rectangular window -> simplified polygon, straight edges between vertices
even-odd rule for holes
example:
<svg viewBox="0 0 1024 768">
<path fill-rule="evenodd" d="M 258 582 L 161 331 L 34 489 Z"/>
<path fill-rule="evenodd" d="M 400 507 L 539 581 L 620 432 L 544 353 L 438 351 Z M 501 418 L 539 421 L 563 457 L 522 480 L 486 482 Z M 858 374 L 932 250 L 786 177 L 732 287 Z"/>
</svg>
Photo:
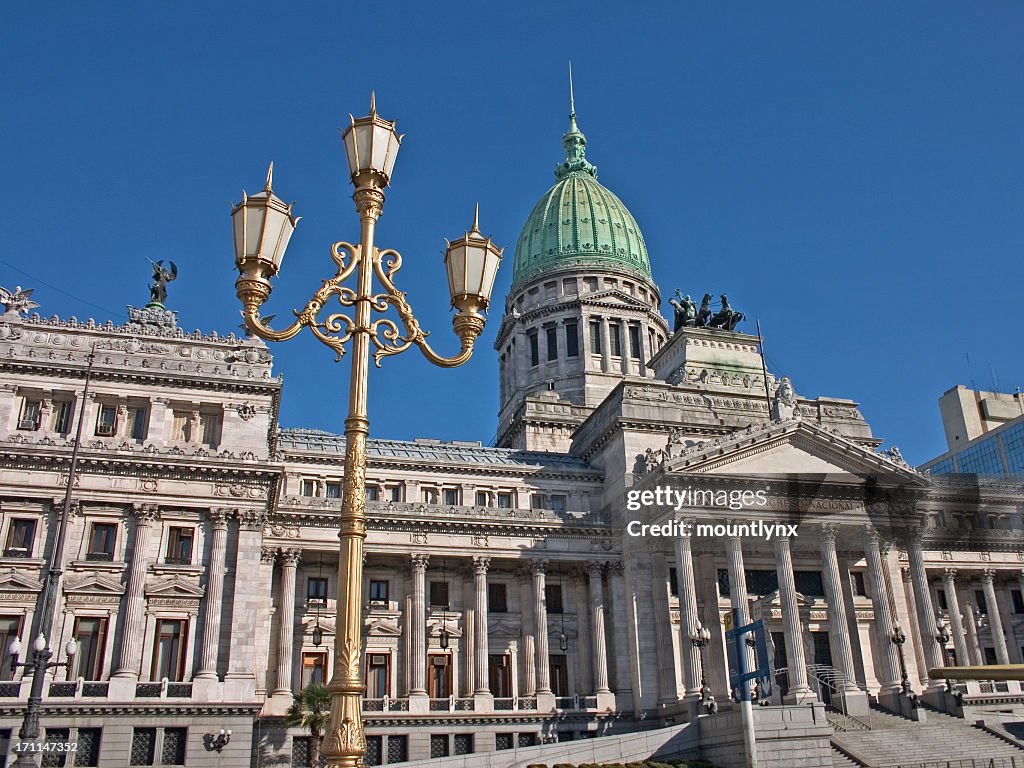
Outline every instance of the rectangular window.
<svg viewBox="0 0 1024 768">
<path fill-rule="evenodd" d="M 862 571 L 851 571 L 852 583 L 852 588 L 854 596 L 867 596 L 864 572 Z"/>
<path fill-rule="evenodd" d="M 512 749 L 514 745 L 514 738 L 515 734 L 511 733 L 499 733 L 495 735 L 496 743 L 496 750 L 503 750 Z"/>
<path fill-rule="evenodd" d="M 116 433 L 117 419 L 117 410 L 116 406 L 109 404 L 100 404 L 96 423 L 95 434 L 98 436 L 112 436 Z"/>
<path fill-rule="evenodd" d="M 54 402 L 54 419 L 53 428 L 55 432 L 62 434 L 70 433 L 73 410 L 73 402 L 69 400 L 63 400 Z"/>
<path fill-rule="evenodd" d="M 365 499 L 368 501 L 379 501 L 379 490 L 377 486 L 366 486 L 365 491 Z"/>
<path fill-rule="evenodd" d="M 76 768 L 80 767 L 93 768 L 99 766 L 99 755 L 102 728 L 77 728 L 77 750 L 73 760 Z"/>
<path fill-rule="evenodd" d="M 529 333 L 528 339 L 529 343 L 530 352 L 531 366 L 535 366 L 539 365 L 539 348 L 538 335 L 536 331 L 534 331 Z"/>
<path fill-rule="evenodd" d="M 128 422 L 131 438 L 137 442 L 142 442 L 148 437 L 149 423 L 149 411 L 148 407 L 143 406 L 129 407 L 128 414 Z"/>
<path fill-rule="evenodd" d="M 566 322 L 565 327 L 566 357 L 572 358 L 578 357 L 579 351 L 578 326 L 576 322 Z"/>
<path fill-rule="evenodd" d="M 1011 590 L 1011 594 L 1013 609 L 1014 613 L 1024 613 L 1024 594 L 1020 589 Z"/>
<path fill-rule="evenodd" d="M 622 356 L 620 325 L 617 323 L 611 323 L 609 326 L 609 332 L 610 352 L 612 356 Z"/>
<path fill-rule="evenodd" d="M 669 567 L 669 583 L 670 595 L 676 597 L 679 595 L 678 582 L 678 572 L 676 567 Z"/>
<path fill-rule="evenodd" d="M 591 352 L 594 354 L 602 354 L 601 331 L 601 326 L 599 321 L 590 321 Z"/>
<path fill-rule="evenodd" d="M 389 735 L 387 738 L 387 760 L 388 764 L 400 763 L 408 760 L 408 736 L 404 735 Z"/>
<path fill-rule="evenodd" d="M 640 327 L 636 325 L 630 325 L 628 328 L 629 333 L 630 353 L 630 357 L 634 359 L 641 359 L 642 353 Z"/>
<path fill-rule="evenodd" d="M 378 602 L 386 604 L 389 600 L 389 582 L 386 580 L 371 580 L 369 587 L 370 602 Z"/>
<path fill-rule="evenodd" d="M 181 619 L 157 619 L 152 668 L 152 678 L 155 682 L 165 678 L 173 682 L 179 682 L 183 680 L 185 659 L 187 628 L 186 621 Z"/>
<path fill-rule="evenodd" d="M 22 617 L 18 616 L 0 616 L 0 680 L 9 680 L 13 678 L 13 672 L 10 667 L 11 656 L 9 649 L 11 641 L 20 637 Z"/>
<path fill-rule="evenodd" d="M 435 734 L 430 736 L 430 758 L 437 758 L 449 756 L 449 738 L 447 734 L 439 735 Z"/>
<path fill-rule="evenodd" d="M 537 744 L 537 733 L 518 733 L 518 743 L 519 747 L 531 747 Z M 554 676 L 552 676 L 552 686 L 554 690 Z M 556 696 L 565 694 L 555 693 Z"/>
<path fill-rule="evenodd" d="M 455 505 L 459 504 L 459 494 L 458 489 L 444 489 L 444 503 L 447 505 Z"/>
<path fill-rule="evenodd" d="M 303 688 L 311 684 L 324 684 L 326 681 L 326 673 L 327 653 L 302 653 L 302 668 L 301 683 Z"/>
<path fill-rule="evenodd" d="M 488 591 L 488 610 L 492 613 L 507 613 L 507 588 L 505 584 L 499 583 L 489 583 L 487 587 Z"/>
<path fill-rule="evenodd" d="M 156 728 L 134 728 L 133 732 L 130 756 L 130 766 L 150 766 L 154 765 L 155 756 Z"/>
<path fill-rule="evenodd" d="M 86 556 L 86 560 L 101 561 L 113 561 L 117 531 L 117 523 L 93 523 L 91 529 L 89 540 L 89 546 Z"/>
<path fill-rule="evenodd" d="M 430 654 L 428 658 L 428 694 L 430 698 L 446 698 L 450 695 L 452 679 L 452 666 L 449 662 L 450 656 L 443 654 Z"/>
<path fill-rule="evenodd" d="M 488 492 L 483 491 L 476 491 L 476 505 L 483 507 L 489 506 Z"/>
<path fill-rule="evenodd" d="M 165 561 L 167 564 L 188 565 L 192 564 L 192 555 L 195 529 L 191 527 L 170 527 L 168 537 L 168 544 Z"/>
<path fill-rule="evenodd" d="M 549 657 L 549 679 L 553 694 L 556 696 L 564 696 L 568 695 L 568 683 L 567 660 L 565 654 L 551 654 Z"/>
<path fill-rule="evenodd" d="M 446 581 L 432 581 L 430 584 L 430 607 L 445 608 L 449 607 L 448 584 Z"/>
<path fill-rule="evenodd" d="M 391 501 L 396 502 L 400 502 L 402 499 L 402 486 L 392 486 L 390 489 L 390 497 Z"/>
<path fill-rule="evenodd" d="M 383 698 L 389 695 L 389 654 L 383 653 L 369 653 L 367 657 L 366 688 L 366 697 L 371 698 Z"/>
<path fill-rule="evenodd" d="M 182 442 L 191 442 L 192 438 L 192 428 L 191 413 L 183 411 L 172 411 L 172 426 L 171 441 Z"/>
<path fill-rule="evenodd" d="M 41 401 L 26 399 L 23 403 L 21 414 L 18 423 L 18 430 L 34 431 L 39 429 L 41 409 Z"/>
<path fill-rule="evenodd" d="M 33 554 L 36 520 L 25 518 L 12 518 L 9 525 L 6 547 L 4 551 L 4 557 L 13 557 L 30 558 Z"/>
<path fill-rule="evenodd" d="M 203 413 L 200 417 L 201 442 L 209 447 L 215 447 L 219 445 L 221 438 L 222 416 L 218 413 Z"/>
<path fill-rule="evenodd" d="M 550 509 L 556 513 L 563 514 L 566 512 L 567 502 L 567 497 L 562 494 L 553 494 L 549 497 Z"/>
<path fill-rule="evenodd" d="M 987 604 L 983 590 L 975 590 L 974 595 L 978 611 L 980 614 L 987 615 Z"/>
<path fill-rule="evenodd" d="M 315 495 L 315 482 L 312 480 L 301 480 L 301 496 L 312 497 Z"/>
<path fill-rule="evenodd" d="M 309 577 L 307 581 L 307 602 L 325 605 L 327 600 L 327 591 L 328 581 L 326 577 Z"/>
<path fill-rule="evenodd" d="M 546 357 L 547 361 L 552 361 L 557 360 L 558 355 L 557 344 L 557 328 L 553 327 L 549 327 L 545 329 L 546 333 Z"/>
<path fill-rule="evenodd" d="M 508 656 L 504 654 L 489 654 L 488 661 L 490 693 L 496 698 L 503 698 L 511 696 L 511 667 Z"/>
<path fill-rule="evenodd" d="M 339 499 L 342 497 L 342 487 L 340 483 L 327 482 L 326 485 L 326 498 Z"/>
<path fill-rule="evenodd" d="M 946 591 L 940 588 L 936 589 L 936 593 L 937 601 L 939 609 L 944 610 L 948 610 Z"/>
<path fill-rule="evenodd" d="M 52 751 L 42 752 L 41 768 L 55 768 L 68 765 L 65 752 L 58 752 L 55 748 L 51 747 Z M 55 728 L 47 727 L 45 730 L 45 742 L 52 745 L 65 744 L 71 741 L 70 729 L 64 728 Z"/>
<path fill-rule="evenodd" d="M 185 766 L 185 761 L 187 734 L 187 728 L 164 728 L 160 765 L 165 766 Z"/>
<path fill-rule="evenodd" d="M 453 739 L 454 745 L 454 751 L 455 755 L 473 754 L 474 750 L 474 739 L 473 734 L 455 734 Z"/>
<path fill-rule="evenodd" d="M 497 507 L 503 509 L 510 509 L 512 506 L 512 493 L 500 492 L 497 495 Z"/>
<path fill-rule="evenodd" d="M 820 571 L 794 571 L 794 578 L 796 590 L 801 594 L 808 597 L 824 597 L 825 593 L 824 591 L 822 575 Z"/>
<path fill-rule="evenodd" d="M 75 677 L 81 677 L 88 681 L 97 681 L 102 680 L 103 662 L 107 629 L 107 619 L 102 617 L 78 617 L 75 621 L 73 636 L 79 644 L 75 660 Z"/>
<path fill-rule="evenodd" d="M 560 614 L 564 612 L 562 588 L 560 584 L 545 584 L 545 600 L 548 613 L 555 614 Z"/>
</svg>

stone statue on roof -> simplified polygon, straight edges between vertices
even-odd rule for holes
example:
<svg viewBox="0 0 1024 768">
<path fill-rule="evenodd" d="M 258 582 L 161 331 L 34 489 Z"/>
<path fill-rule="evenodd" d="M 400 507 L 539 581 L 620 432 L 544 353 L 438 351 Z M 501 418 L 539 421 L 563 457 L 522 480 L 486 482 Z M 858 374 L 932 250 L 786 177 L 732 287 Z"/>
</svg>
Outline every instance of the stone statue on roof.
<svg viewBox="0 0 1024 768">
<path fill-rule="evenodd" d="M 4 305 L 5 314 L 11 313 L 17 315 L 23 314 L 27 315 L 30 310 L 37 308 L 40 305 L 30 299 L 34 289 L 23 289 L 19 284 L 13 292 L 0 286 L 0 304 Z"/>
<path fill-rule="evenodd" d="M 146 306 L 163 308 L 167 298 L 167 284 L 177 278 L 177 269 L 176 265 L 173 261 L 169 261 L 166 269 L 163 260 L 155 262 L 150 262 L 153 267 L 152 283 L 150 287 L 151 294 L 149 304 Z"/>
</svg>

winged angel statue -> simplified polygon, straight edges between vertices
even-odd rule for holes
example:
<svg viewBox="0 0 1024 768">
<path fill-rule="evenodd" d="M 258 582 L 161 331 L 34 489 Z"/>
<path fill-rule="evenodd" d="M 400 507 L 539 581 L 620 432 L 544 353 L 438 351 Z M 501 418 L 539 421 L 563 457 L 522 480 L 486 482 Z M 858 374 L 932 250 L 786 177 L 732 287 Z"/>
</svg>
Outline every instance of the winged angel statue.
<svg viewBox="0 0 1024 768">
<path fill-rule="evenodd" d="M 3 287 L 0 287 L 0 302 L 4 307 L 5 313 L 26 314 L 33 309 L 39 307 L 39 304 L 30 299 L 34 289 L 23 289 L 19 284 L 13 292 Z"/>
</svg>

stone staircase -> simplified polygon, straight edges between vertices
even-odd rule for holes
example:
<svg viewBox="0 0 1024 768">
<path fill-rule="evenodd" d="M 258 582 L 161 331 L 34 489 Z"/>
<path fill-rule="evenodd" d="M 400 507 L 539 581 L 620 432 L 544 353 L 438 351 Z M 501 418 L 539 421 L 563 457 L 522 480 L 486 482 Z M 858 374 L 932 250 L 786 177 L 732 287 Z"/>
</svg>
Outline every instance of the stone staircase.
<svg viewBox="0 0 1024 768">
<path fill-rule="evenodd" d="M 931 709 L 927 710 L 927 723 L 917 723 L 873 705 L 870 716 L 856 719 L 860 723 L 870 723 L 870 727 L 865 729 L 851 727 L 849 722 L 829 712 L 829 718 L 837 728 L 831 739 L 833 746 L 833 764 L 836 768 L 854 766 L 867 766 L 874 768 L 1024 768 L 1024 750 L 961 719 Z"/>
</svg>

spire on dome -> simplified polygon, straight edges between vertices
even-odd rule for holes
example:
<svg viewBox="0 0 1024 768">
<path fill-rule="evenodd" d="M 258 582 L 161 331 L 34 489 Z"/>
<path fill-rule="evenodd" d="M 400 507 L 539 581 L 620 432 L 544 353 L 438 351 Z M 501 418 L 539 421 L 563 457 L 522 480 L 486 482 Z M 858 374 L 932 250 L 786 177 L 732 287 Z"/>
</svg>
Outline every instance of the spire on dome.
<svg viewBox="0 0 1024 768">
<path fill-rule="evenodd" d="M 596 166 L 588 162 L 585 157 L 586 137 L 578 128 L 576 121 L 571 61 L 569 61 L 569 70 L 570 112 L 569 117 L 570 123 L 569 130 L 562 136 L 562 143 L 566 161 L 556 166 L 555 173 L 556 179 L 561 179 L 573 172 L 581 171 L 587 173 L 596 178 Z"/>
</svg>

